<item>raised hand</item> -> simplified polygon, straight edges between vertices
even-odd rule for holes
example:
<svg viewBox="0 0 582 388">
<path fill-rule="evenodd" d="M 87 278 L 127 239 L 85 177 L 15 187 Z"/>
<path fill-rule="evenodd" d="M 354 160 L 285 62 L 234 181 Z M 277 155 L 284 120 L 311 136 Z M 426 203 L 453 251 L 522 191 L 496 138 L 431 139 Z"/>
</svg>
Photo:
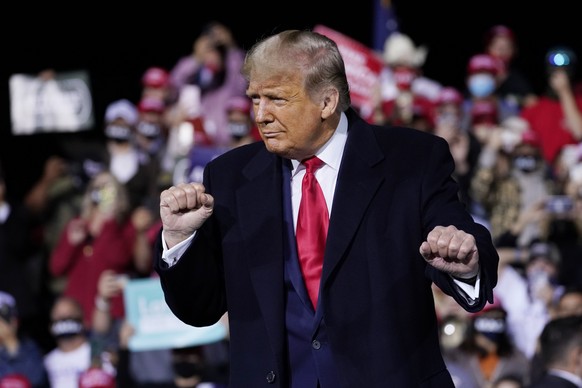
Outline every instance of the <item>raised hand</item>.
<svg viewBox="0 0 582 388">
<path fill-rule="evenodd" d="M 163 191 L 160 195 L 160 214 L 163 226 L 164 237 L 169 248 L 188 238 L 195 231 L 200 228 L 207 219 L 212 215 L 214 203 L 214 198 L 205 192 L 205 187 L 199 183 L 182 183 Z"/>
</svg>

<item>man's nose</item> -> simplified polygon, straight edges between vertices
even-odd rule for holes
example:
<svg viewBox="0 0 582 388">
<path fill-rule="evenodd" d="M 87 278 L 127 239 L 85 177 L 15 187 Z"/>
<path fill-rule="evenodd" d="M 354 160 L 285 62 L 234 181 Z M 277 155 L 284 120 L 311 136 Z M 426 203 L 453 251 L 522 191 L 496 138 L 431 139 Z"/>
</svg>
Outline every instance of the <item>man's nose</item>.
<svg viewBox="0 0 582 388">
<path fill-rule="evenodd" d="M 261 100 L 255 107 L 255 120 L 258 124 L 267 122 L 271 120 L 271 115 L 269 110 L 268 103 L 267 101 Z"/>
</svg>

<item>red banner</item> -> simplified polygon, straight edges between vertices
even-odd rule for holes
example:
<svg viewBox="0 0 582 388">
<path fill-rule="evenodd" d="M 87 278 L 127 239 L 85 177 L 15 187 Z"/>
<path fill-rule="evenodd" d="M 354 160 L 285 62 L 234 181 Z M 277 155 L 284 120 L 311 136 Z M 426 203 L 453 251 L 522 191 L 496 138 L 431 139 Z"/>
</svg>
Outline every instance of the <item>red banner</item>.
<svg viewBox="0 0 582 388">
<path fill-rule="evenodd" d="M 322 25 L 316 25 L 313 30 L 326 36 L 336 42 L 344 60 L 347 78 L 350 85 L 350 93 L 353 106 L 360 109 L 365 108 L 369 109 L 374 103 L 374 95 L 378 93 L 380 72 L 383 66 L 382 61 L 374 51 L 361 43 L 337 31 Z"/>
</svg>

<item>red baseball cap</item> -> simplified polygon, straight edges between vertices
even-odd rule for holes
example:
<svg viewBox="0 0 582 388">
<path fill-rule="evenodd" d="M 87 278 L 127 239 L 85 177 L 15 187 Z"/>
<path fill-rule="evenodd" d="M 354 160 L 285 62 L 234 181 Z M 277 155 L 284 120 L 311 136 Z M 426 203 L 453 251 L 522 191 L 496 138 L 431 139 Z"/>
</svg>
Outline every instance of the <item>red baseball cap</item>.
<svg viewBox="0 0 582 388">
<path fill-rule="evenodd" d="M 237 110 L 247 114 L 249 114 L 251 110 L 251 102 L 250 98 L 242 96 L 233 96 L 228 100 L 226 109 L 228 113 L 233 110 Z"/>
<path fill-rule="evenodd" d="M 448 104 L 461 105 L 463 99 L 462 95 L 456 88 L 452 87 L 443 87 L 439 93 L 436 103 L 439 105 Z"/>
<path fill-rule="evenodd" d="M 493 25 L 487 32 L 485 36 L 486 40 L 486 44 L 488 44 L 495 38 L 499 36 L 503 36 L 515 41 L 515 35 L 513 31 L 508 27 L 504 25 Z"/>
<path fill-rule="evenodd" d="M 531 146 L 535 147 L 539 147 L 540 145 L 539 138 L 536 133 L 532 130 L 528 129 L 529 130 L 525 130 L 522 134 L 522 143 L 531 145 Z"/>
<path fill-rule="evenodd" d="M 31 388 L 32 384 L 30 383 L 29 379 L 20 374 L 14 373 L 13 374 L 9 374 L 0 379 L 0 388 Z"/>
<path fill-rule="evenodd" d="M 469 75 L 484 72 L 489 73 L 495 76 L 500 72 L 502 66 L 501 62 L 492 56 L 487 54 L 478 54 L 471 57 L 468 64 L 467 71 Z"/>
<path fill-rule="evenodd" d="M 79 379 L 79 388 L 115 388 L 116 384 L 114 376 L 100 368 L 96 367 L 92 367 L 82 373 Z"/>
<path fill-rule="evenodd" d="M 142 85 L 146 87 L 159 88 L 163 87 L 167 85 L 169 81 L 169 73 L 164 69 L 160 67 L 150 67 L 144 72 L 142 79 Z"/>
</svg>

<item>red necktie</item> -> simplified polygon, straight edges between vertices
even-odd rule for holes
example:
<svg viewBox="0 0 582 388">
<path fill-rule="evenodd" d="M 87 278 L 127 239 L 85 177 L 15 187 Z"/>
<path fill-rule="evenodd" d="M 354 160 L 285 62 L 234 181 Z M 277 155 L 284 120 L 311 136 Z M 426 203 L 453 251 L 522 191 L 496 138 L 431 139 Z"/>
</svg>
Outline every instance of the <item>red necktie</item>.
<svg viewBox="0 0 582 388">
<path fill-rule="evenodd" d="M 296 231 L 296 235 L 299 259 L 303 276 L 307 290 L 312 301 L 314 308 L 317 304 L 326 238 L 328 229 L 329 217 L 327 206 L 323 193 L 319 184 L 315 177 L 315 171 L 324 164 L 322 161 L 316 157 L 312 157 L 302 162 L 306 167 L 306 171 L 302 183 L 302 195 L 300 204 Z"/>
</svg>

